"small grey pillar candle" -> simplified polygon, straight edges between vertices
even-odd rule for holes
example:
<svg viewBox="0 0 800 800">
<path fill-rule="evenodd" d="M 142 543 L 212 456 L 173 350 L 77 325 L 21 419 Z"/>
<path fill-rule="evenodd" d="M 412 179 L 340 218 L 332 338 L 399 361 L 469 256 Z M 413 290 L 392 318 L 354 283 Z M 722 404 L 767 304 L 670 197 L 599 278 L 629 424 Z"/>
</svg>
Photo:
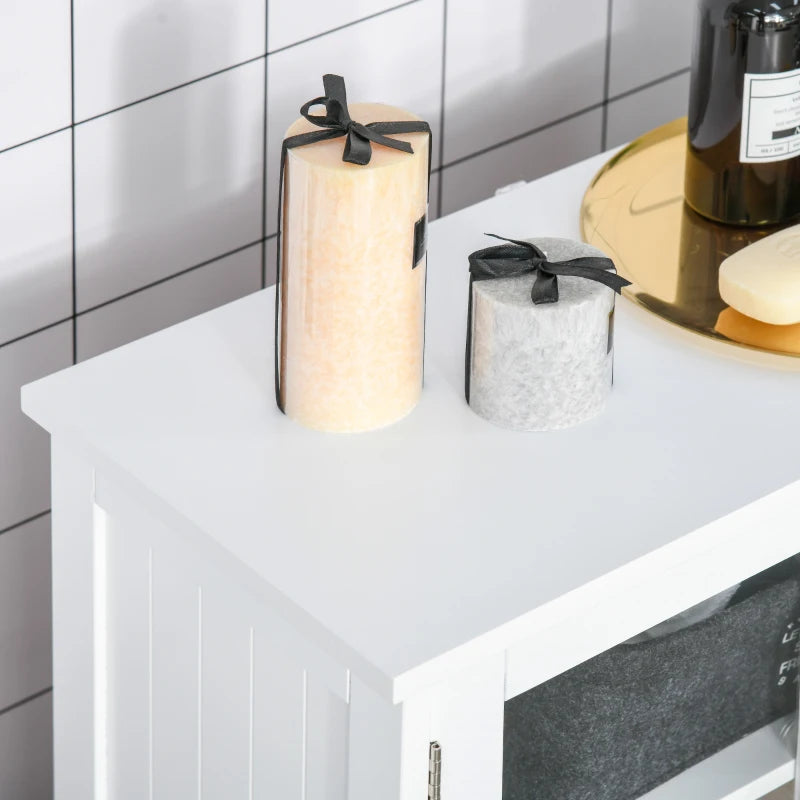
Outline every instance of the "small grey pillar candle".
<svg viewBox="0 0 800 800">
<path fill-rule="evenodd" d="M 559 302 L 535 305 L 530 298 L 535 276 L 531 273 L 516 277 L 474 281 L 472 285 L 472 322 L 469 362 L 469 404 L 476 413 L 499 426 L 522 431 L 546 431 L 574 426 L 599 414 L 604 408 L 612 386 L 614 290 L 593 280 L 568 276 L 558 276 Z M 527 239 L 544 252 L 549 262 L 560 262 L 582 257 L 606 257 L 600 250 L 577 241 L 552 238 Z"/>
</svg>

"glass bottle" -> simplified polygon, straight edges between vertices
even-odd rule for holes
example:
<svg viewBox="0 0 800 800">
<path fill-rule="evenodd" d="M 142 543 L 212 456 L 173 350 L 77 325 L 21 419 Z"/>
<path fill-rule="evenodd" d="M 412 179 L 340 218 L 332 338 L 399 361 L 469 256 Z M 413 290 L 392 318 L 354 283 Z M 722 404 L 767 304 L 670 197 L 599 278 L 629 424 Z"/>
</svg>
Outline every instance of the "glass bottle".
<svg viewBox="0 0 800 800">
<path fill-rule="evenodd" d="M 700 0 L 692 69 L 685 193 L 687 203 L 698 213 L 717 222 L 755 226 L 781 223 L 800 215 L 800 0 Z"/>
</svg>

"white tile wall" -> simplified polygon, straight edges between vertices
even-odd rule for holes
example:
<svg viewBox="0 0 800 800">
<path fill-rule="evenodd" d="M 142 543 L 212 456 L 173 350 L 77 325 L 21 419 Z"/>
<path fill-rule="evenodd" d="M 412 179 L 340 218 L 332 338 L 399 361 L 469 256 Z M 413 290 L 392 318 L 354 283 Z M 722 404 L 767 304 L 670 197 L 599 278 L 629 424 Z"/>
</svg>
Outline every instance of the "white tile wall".
<svg viewBox="0 0 800 800">
<path fill-rule="evenodd" d="M 623 144 L 664 123 L 685 115 L 688 104 L 689 86 L 689 73 L 684 73 L 645 89 L 634 92 L 608 104 L 607 147 L 613 147 Z"/>
<path fill-rule="evenodd" d="M 190 81 L 240 62 L 263 55 L 266 44 L 266 0 L 146 0 L 142 2 L 110 2 L 106 0 L 74 0 L 75 32 L 75 111 L 77 121 L 82 120 Z"/>
<path fill-rule="evenodd" d="M 298 13 L 297 0 L 271 0 L 269 11 L 269 28 L 268 43 L 270 52 L 289 46 L 355 21 L 377 14 L 404 4 L 404 0 L 350 0 L 346 3 L 319 2 L 308 4 L 308 13 Z"/>
<path fill-rule="evenodd" d="M 452 4 L 447 23 L 447 45 L 444 161 L 446 165 L 486 147 L 512 138 L 575 112 L 601 103 L 603 99 L 607 4 L 596 0 L 573 0 L 567 5 L 546 0 L 475 0 L 469 4 L 469 13 L 459 12 L 457 4 Z"/>
<path fill-rule="evenodd" d="M 19 389 L 23 385 L 72 364 L 72 322 L 69 321 L 0 348 L 0 531 L 48 508 L 50 484 L 49 467 L 49 439 L 45 432 L 20 411 Z"/>
<path fill-rule="evenodd" d="M 382 100 L 412 109 L 431 122 L 436 138 L 430 217 L 490 196 L 498 186 L 535 177 L 601 150 L 604 135 L 614 145 L 685 112 L 686 76 L 665 80 L 688 65 L 692 0 L 573 0 L 569 6 L 549 0 L 303 0 L 269 0 L 248 0 L 3 0 L 0 4 L 0 710 L 48 680 L 42 655 L 48 633 L 44 518 L 17 525 L 47 510 L 49 499 L 47 436 L 19 412 L 19 385 L 260 287 L 263 242 L 267 283 L 273 280 L 276 244 L 276 195 L 280 140 L 304 101 L 321 93 L 323 72 L 344 74 L 352 100 Z M 0 800 L 47 800 L 50 795 L 49 696 L 0 714 Z M 610 18 L 612 33 L 606 77 L 606 35 Z M 606 131 L 601 109 L 609 97 Z M 21 575 L 40 576 L 23 584 Z"/>
<path fill-rule="evenodd" d="M 612 98 L 652 81 L 656 81 L 669 74 L 689 67 L 692 47 L 692 32 L 697 0 L 612 0 L 612 44 L 610 52 L 609 79 L 609 93 Z"/>
<path fill-rule="evenodd" d="M 0 709 L 14 704 L 21 698 L 28 697 L 49 687 L 51 682 L 51 656 L 50 529 L 49 515 L 40 518 L 0 535 Z"/>
<path fill-rule="evenodd" d="M 276 278 L 277 258 L 277 237 L 272 236 L 265 243 L 265 263 L 266 281 L 267 285 L 271 285 L 275 283 Z"/>
<path fill-rule="evenodd" d="M 72 256 L 71 131 L 66 131 L 11 150 L 0 158 L 0 344 L 70 315 L 72 310 Z"/>
<path fill-rule="evenodd" d="M 77 318 L 77 360 L 83 360 L 120 346 L 255 291 L 261 288 L 262 247 L 261 242 L 232 255 L 106 305 Z"/>
<path fill-rule="evenodd" d="M 4 800 L 46 800 L 52 796 L 52 694 L 48 693 L 0 715 L 0 797 Z"/>
<path fill-rule="evenodd" d="M 0 119 L 0 150 L 4 149 L 69 125 L 71 121 L 70 14 L 69 4 L 63 0 L 4 0 L 0 5 Z"/>
<path fill-rule="evenodd" d="M 322 75 L 327 72 L 343 75 L 347 80 L 348 100 L 353 102 L 391 100 L 392 104 L 409 109 L 430 122 L 435 138 L 439 131 L 441 88 L 441 52 L 444 0 L 418 0 L 396 10 L 270 56 L 268 68 L 268 136 L 267 151 L 268 197 L 266 226 L 269 234 L 276 232 L 279 168 L 281 143 L 287 128 L 299 116 L 298 109 L 307 100 L 322 95 Z M 438 151 L 434 149 L 433 167 L 438 166 Z"/>
<path fill-rule="evenodd" d="M 497 189 L 519 180 L 531 180 L 597 153 L 601 150 L 602 127 L 602 109 L 595 109 L 558 124 L 452 166 L 442 169 L 442 212 L 446 214 L 456 210 L 464 204 L 470 204 L 492 196 Z"/>
<path fill-rule="evenodd" d="M 441 172 L 436 172 L 431 175 L 429 190 L 429 220 L 434 221 L 439 215 L 441 188 Z"/>
<path fill-rule="evenodd" d="M 76 127 L 76 263 L 78 311 L 83 310 L 261 238 L 261 216 L 263 148 L 263 102 L 264 64 L 261 60 Z"/>
</svg>

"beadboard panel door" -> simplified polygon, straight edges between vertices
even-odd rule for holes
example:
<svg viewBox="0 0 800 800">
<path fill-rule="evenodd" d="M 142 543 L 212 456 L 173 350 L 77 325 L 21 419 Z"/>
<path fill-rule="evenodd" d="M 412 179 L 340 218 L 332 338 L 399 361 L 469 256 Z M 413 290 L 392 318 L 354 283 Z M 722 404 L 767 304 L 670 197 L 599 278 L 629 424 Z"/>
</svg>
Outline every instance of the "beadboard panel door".
<svg viewBox="0 0 800 800">
<path fill-rule="evenodd" d="M 121 799 L 192 797 L 270 800 L 278 796 L 300 800 L 347 800 L 348 772 L 349 672 L 306 642 L 228 572 L 183 549 L 175 535 L 136 510 L 115 493 L 112 513 L 101 512 L 104 560 L 105 642 L 101 647 L 107 678 L 102 724 L 108 742 L 106 774 L 109 796 Z"/>
<path fill-rule="evenodd" d="M 76 773 L 69 776 L 70 785 L 93 785 L 93 797 L 126 800 L 175 797 L 312 800 L 416 800 L 427 791 L 430 744 L 435 737 L 448 755 L 443 775 L 455 796 L 480 788 L 481 797 L 501 799 L 505 658 L 504 652 L 399 704 L 393 704 L 285 621 L 247 577 L 247 569 L 210 543 L 202 546 L 184 530 L 171 529 L 100 472 L 95 472 L 93 486 L 84 485 L 82 507 L 97 491 L 92 520 L 71 529 L 73 552 L 92 553 L 90 572 L 79 582 L 93 586 L 90 605 L 65 603 L 59 612 L 76 626 L 81 614 L 91 614 L 93 636 L 79 644 L 86 650 L 73 664 L 92 663 L 95 677 L 91 686 L 83 673 L 72 677 L 92 691 L 93 736 L 76 738 L 72 745 L 86 751 L 75 760 L 90 769 L 82 782 Z M 60 577 L 77 580 L 90 561 L 74 562 L 65 576 L 65 542 L 59 538 L 55 570 Z M 69 738 L 70 720 L 62 716 L 55 721 L 62 743 Z M 60 659 L 62 684 L 68 685 L 65 662 Z M 58 537 L 65 532 L 63 515 Z"/>
</svg>

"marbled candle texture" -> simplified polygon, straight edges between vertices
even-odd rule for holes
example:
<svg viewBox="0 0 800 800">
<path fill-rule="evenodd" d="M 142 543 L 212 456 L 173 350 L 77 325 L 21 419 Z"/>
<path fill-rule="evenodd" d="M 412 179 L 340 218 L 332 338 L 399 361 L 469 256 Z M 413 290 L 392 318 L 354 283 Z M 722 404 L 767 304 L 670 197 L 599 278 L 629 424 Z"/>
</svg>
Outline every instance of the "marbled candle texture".
<svg viewBox="0 0 800 800">
<path fill-rule="evenodd" d="M 604 409 L 612 385 L 613 363 L 613 315 L 615 295 L 613 290 L 595 281 L 574 277 L 558 277 L 560 300 L 555 304 L 533 305 L 531 296 L 534 275 L 474 282 L 470 368 L 470 405 L 476 413 L 499 426 L 522 431 L 544 431 L 569 427 L 594 417 Z M 599 250 L 583 243 L 565 239 L 538 238 L 529 240 L 545 252 L 551 263 L 587 256 L 606 257 Z"/>
<path fill-rule="evenodd" d="M 414 155 L 373 144 L 370 164 L 362 166 L 342 162 L 343 138 L 291 149 L 287 158 L 284 201 L 280 343 L 281 401 L 287 416 L 312 429 L 335 432 L 365 431 L 389 425 L 408 414 L 418 401 L 422 387 L 426 259 L 413 266 L 414 226 L 427 212 L 429 135 L 417 133 L 392 136 L 412 143 Z M 349 113 L 358 122 L 417 120 L 415 116 L 401 109 L 377 104 L 351 104 Z M 287 137 L 316 129 L 302 117 L 289 128 Z"/>
</svg>

